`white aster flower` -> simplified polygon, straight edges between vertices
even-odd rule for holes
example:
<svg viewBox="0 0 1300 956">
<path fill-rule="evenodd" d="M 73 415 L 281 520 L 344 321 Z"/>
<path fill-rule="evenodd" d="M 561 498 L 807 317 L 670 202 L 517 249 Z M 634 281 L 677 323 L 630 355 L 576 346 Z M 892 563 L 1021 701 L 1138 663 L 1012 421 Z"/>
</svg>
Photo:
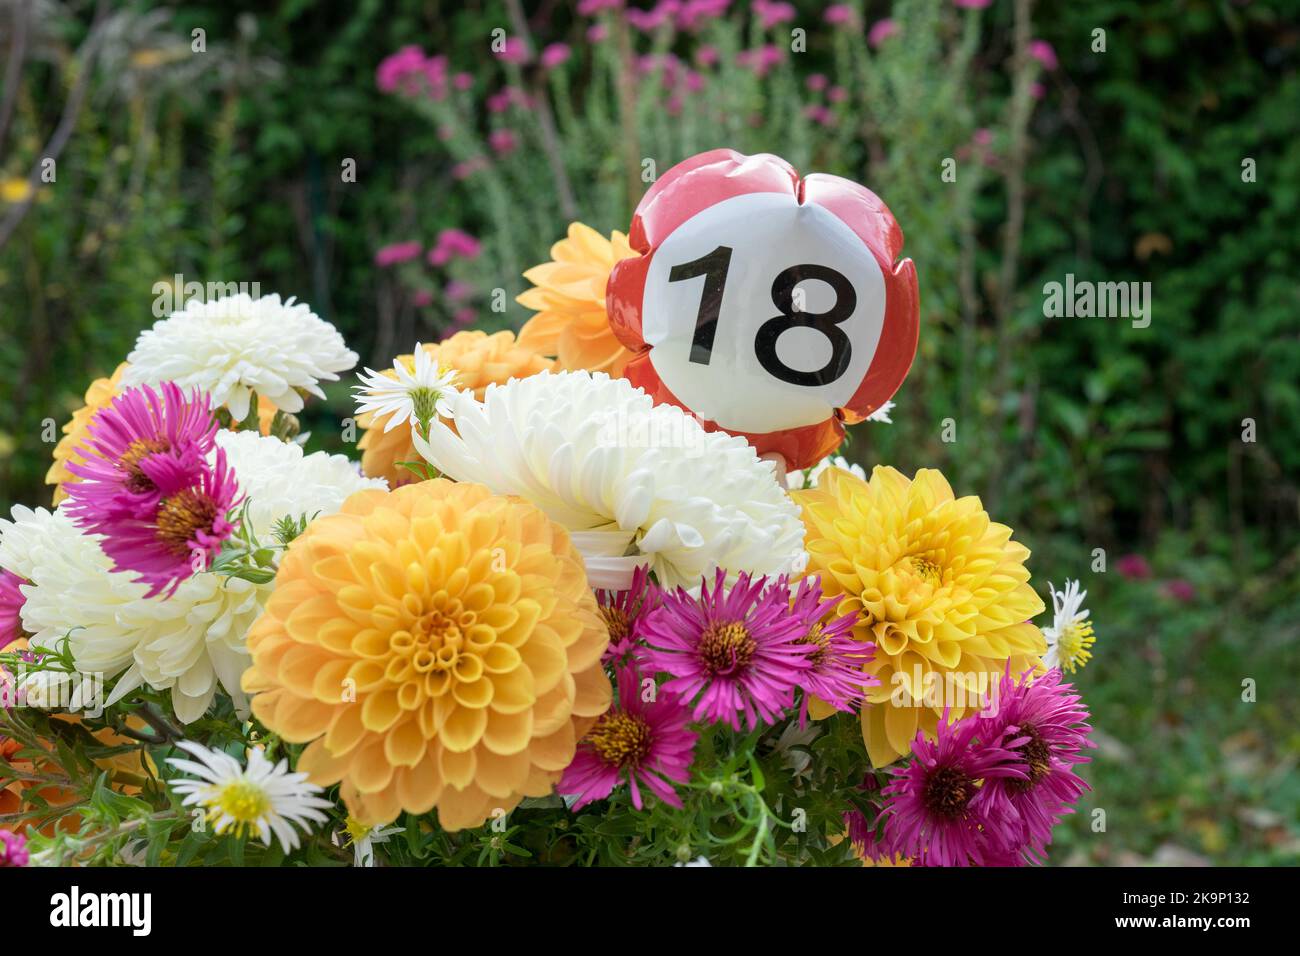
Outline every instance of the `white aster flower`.
<svg viewBox="0 0 1300 956">
<path fill-rule="evenodd" d="M 349 815 L 346 822 L 346 842 L 354 849 L 354 867 L 375 867 L 375 845 L 385 843 L 394 835 L 403 832 L 403 827 L 389 824 L 374 826 L 364 824 Z M 339 845 L 338 834 L 335 834 L 334 844 Z"/>
<path fill-rule="evenodd" d="M 54 512 L 14 508 L 15 521 L 0 521 L 0 553 L 27 571 L 21 615 L 33 649 L 56 650 L 66 635 L 79 672 L 118 680 L 106 703 L 112 704 L 143 685 L 170 691 L 174 712 L 183 723 L 193 722 L 207 710 L 220 684 L 241 714 L 247 714 L 248 702 L 238 683 L 250 660 L 244 638 L 272 592 L 272 586 L 206 572 L 185 579 L 171 596 L 145 597 L 147 586 L 135 583 L 129 574 L 114 573 L 95 536 L 83 533 L 60 507 Z M 222 431 L 216 436 L 249 500 L 247 515 L 256 533 L 268 536 L 277 519 L 333 513 L 356 490 L 387 487 L 381 479 L 365 479 L 346 458 L 319 452 L 304 456 L 301 447 L 250 432 Z"/>
<path fill-rule="evenodd" d="M 295 826 L 310 833 L 310 823 L 326 822 L 328 818 L 321 810 L 331 808 L 331 802 L 317 796 L 323 788 L 307 782 L 307 773 L 289 771 L 287 759 L 282 759 L 273 766 L 260 747 L 249 749 L 246 768 L 228 754 L 207 748 L 192 741 L 182 741 L 177 745 L 197 758 L 197 762 L 181 758 L 169 758 L 166 762 L 199 779 L 173 779 L 169 786 L 184 797 L 182 805 L 203 807 L 218 836 L 230 831 L 238 836 L 256 833 L 266 846 L 270 846 L 273 833 L 286 854 L 299 846 L 300 836 Z"/>
<path fill-rule="evenodd" d="M 892 424 L 892 419 L 890 415 L 896 404 L 893 401 L 887 400 L 877 409 L 867 416 L 866 421 L 878 423 L 887 423 Z"/>
<path fill-rule="evenodd" d="M 810 468 L 789 473 L 786 477 L 787 488 L 794 490 L 816 487 L 820 477 L 827 469 L 832 467 L 847 471 L 865 481 L 867 476 L 862 466 L 848 462 L 843 456 L 829 456 Z"/>
<path fill-rule="evenodd" d="M 706 857 L 700 855 L 693 860 L 674 863 L 674 867 L 711 867 L 711 864 Z"/>
<path fill-rule="evenodd" d="M 1092 622 L 1088 620 L 1090 612 L 1081 606 L 1088 593 L 1080 590 L 1080 582 L 1067 579 L 1064 589 L 1059 592 L 1048 582 L 1053 604 L 1053 623 L 1041 629 L 1049 647 L 1043 658 L 1044 665 L 1049 668 L 1058 668 L 1067 673 L 1073 673 L 1090 659 L 1095 636 Z"/>
<path fill-rule="evenodd" d="M 392 372 L 376 372 L 369 368 L 357 376 L 363 385 L 353 387 L 360 401 L 356 409 L 357 416 L 373 411 L 375 423 L 388 416 L 385 432 L 407 423 L 426 429 L 429 421 L 436 415 L 449 418 L 452 410 L 447 396 L 453 393 L 457 374 L 456 369 L 442 368 L 418 341 L 414 350 L 413 371 L 400 358 L 394 360 Z"/>
<path fill-rule="evenodd" d="M 211 394 L 214 406 L 226 406 L 235 421 L 246 419 L 254 392 L 285 412 L 298 412 L 304 405 L 299 389 L 323 398 L 318 382 L 338 380 L 338 373 L 352 368 L 358 360 L 335 328 L 314 314 L 308 305 L 274 295 L 253 299 L 245 292 L 208 302 L 194 300 L 141 334 L 128 358 L 129 367 L 123 379 L 124 386 L 153 385 L 170 379 L 186 389 L 196 387 Z"/>
<path fill-rule="evenodd" d="M 696 419 L 673 405 L 655 405 L 646 393 L 625 380 L 591 372 L 542 373 L 488 387 L 481 403 L 467 390 L 450 397 L 457 432 L 435 419 L 426 438 L 413 433 L 415 448 L 433 465 L 456 480 L 480 482 L 499 494 L 516 494 L 533 503 L 568 530 L 585 560 L 592 587 L 626 588 L 635 565 L 649 563 L 661 586 L 698 588 L 702 577 L 720 566 L 730 573 L 776 574 L 797 571 L 806 560 L 800 514 L 776 480 L 773 463 L 761 460 L 743 438 L 705 431 Z"/>
</svg>

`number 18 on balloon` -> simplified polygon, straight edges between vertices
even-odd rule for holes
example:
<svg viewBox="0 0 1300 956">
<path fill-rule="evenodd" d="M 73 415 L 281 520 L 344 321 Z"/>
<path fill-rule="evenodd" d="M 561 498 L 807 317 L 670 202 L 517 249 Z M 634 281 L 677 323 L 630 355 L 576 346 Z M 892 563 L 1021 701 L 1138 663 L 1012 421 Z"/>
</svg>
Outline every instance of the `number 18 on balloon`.
<svg viewBox="0 0 1300 956">
<path fill-rule="evenodd" d="M 843 438 L 843 424 L 862 420 L 892 396 L 908 372 L 916 350 L 919 315 L 916 273 L 910 259 L 899 260 L 904 235 L 885 204 L 865 186 L 821 173 L 801 178 L 787 162 L 769 154 L 746 156 L 724 148 L 697 155 L 668 170 L 644 196 L 634 216 L 628 239 L 641 255 L 616 263 L 607 288 L 607 309 L 614 332 L 637 356 L 627 366 L 626 377 L 660 401 L 674 403 L 694 413 L 709 428 L 744 436 L 762 454 L 781 454 L 789 468 L 809 467 L 834 450 Z"/>
</svg>

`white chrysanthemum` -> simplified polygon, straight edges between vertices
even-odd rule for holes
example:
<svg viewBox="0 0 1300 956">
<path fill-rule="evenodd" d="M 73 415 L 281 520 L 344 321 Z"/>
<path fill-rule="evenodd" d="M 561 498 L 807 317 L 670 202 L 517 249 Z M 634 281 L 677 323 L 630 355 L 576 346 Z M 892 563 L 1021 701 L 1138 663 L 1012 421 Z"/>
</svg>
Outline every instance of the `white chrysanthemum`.
<svg viewBox="0 0 1300 956">
<path fill-rule="evenodd" d="M 497 493 L 520 495 L 568 529 L 585 560 L 593 587 L 626 588 L 635 565 L 648 562 L 662 585 L 694 588 L 718 566 L 735 573 L 775 574 L 800 570 L 806 558 L 800 514 L 778 483 L 772 462 L 761 461 L 744 439 L 707 431 L 692 417 L 673 405 L 655 405 L 647 394 L 623 379 L 613 380 L 601 372 L 543 373 L 488 387 L 481 403 L 467 390 L 450 398 L 457 433 L 438 420 L 431 422 L 427 439 L 413 435 L 417 451 L 453 479 L 483 483 Z"/>
<path fill-rule="evenodd" d="M 35 550 L 46 533 L 53 516 L 46 509 L 40 508 L 34 510 L 21 505 L 15 505 L 11 510 L 12 519 L 0 519 L 0 567 L 26 580 L 31 580 Z"/>
<path fill-rule="evenodd" d="M 314 517 L 316 513 L 329 514 L 338 510 L 344 500 L 354 492 L 370 488 L 387 490 L 387 482 L 381 478 L 367 478 L 361 475 L 357 465 L 344 456 L 318 452 L 305 455 L 301 446 L 249 431 L 218 430 L 216 440 L 236 478 L 240 490 L 248 500 L 247 516 L 257 535 L 264 537 L 270 534 L 276 521 L 285 517 Z"/>
<path fill-rule="evenodd" d="M 353 387 L 360 401 L 356 409 L 357 416 L 373 411 L 375 424 L 388 416 L 384 432 L 389 432 L 400 425 L 417 425 L 424 429 L 435 414 L 447 418 L 452 414 L 448 396 L 453 393 L 457 374 L 456 369 L 442 368 L 418 341 L 413 352 L 413 370 L 409 370 L 401 358 L 394 360 L 391 374 L 366 368 L 358 377 L 362 384 Z"/>
<path fill-rule="evenodd" d="M 864 481 L 868 478 L 864 469 L 859 465 L 851 463 L 841 456 L 830 456 L 808 469 L 800 470 L 788 473 L 786 477 L 787 488 L 794 490 L 816 487 L 820 477 L 827 469 L 832 467 L 847 471 Z"/>
<path fill-rule="evenodd" d="M 265 846 L 270 846 L 273 833 L 286 854 L 301 844 L 297 828 L 310 833 L 310 824 L 327 822 L 328 817 L 320 811 L 332 807 L 331 802 L 317 796 L 323 788 L 307 782 L 307 773 L 289 771 L 286 758 L 272 765 L 260 747 L 249 749 L 246 769 L 231 755 L 186 740 L 177 745 L 196 757 L 197 761 L 169 757 L 167 763 L 199 779 L 175 779 L 170 782 L 171 789 L 184 797 L 182 805 L 203 807 L 218 836 L 229 831 L 238 836 L 256 833 Z"/>
<path fill-rule="evenodd" d="M 211 394 L 214 406 L 226 406 L 236 421 L 246 418 L 254 392 L 286 412 L 297 412 L 304 406 L 299 390 L 324 398 L 317 382 L 338 380 L 338 373 L 352 368 L 359 357 L 347 348 L 339 331 L 313 313 L 308 305 L 274 295 L 253 299 L 245 292 L 208 302 L 194 300 L 141 334 L 128 358 L 129 367 L 123 379 L 125 385 L 157 384 L 170 379 L 185 388 L 196 387 Z"/>
<path fill-rule="evenodd" d="M 185 579 L 171 597 L 146 598 L 147 587 L 133 582 L 129 574 L 114 573 L 95 536 L 84 534 L 63 512 L 15 508 L 15 522 L 0 521 L 0 554 L 18 554 L 14 562 L 27 569 L 22 620 L 33 647 L 55 650 L 66 634 L 79 671 L 119 679 L 107 701 L 111 704 L 143 685 L 171 692 L 173 709 L 181 722 L 193 722 L 205 712 L 220 684 L 241 713 L 247 713 L 247 700 L 238 683 L 249 662 L 245 634 L 261 612 L 273 586 L 207 572 Z M 216 437 L 249 500 L 248 517 L 258 535 L 267 536 L 279 518 L 334 513 L 349 494 L 366 488 L 387 487 L 381 479 L 364 479 L 348 459 L 319 452 L 304 456 L 300 447 L 250 433 L 221 432 Z"/>
<path fill-rule="evenodd" d="M 1049 583 L 1053 604 L 1053 623 L 1041 629 L 1047 642 L 1047 650 L 1043 657 L 1043 664 L 1049 668 L 1058 668 L 1067 673 L 1073 673 L 1091 658 L 1091 648 L 1096 640 L 1092 622 L 1088 620 L 1090 612 L 1081 606 L 1088 593 L 1080 590 L 1080 582 L 1067 579 L 1064 589 L 1059 592 Z"/>
</svg>

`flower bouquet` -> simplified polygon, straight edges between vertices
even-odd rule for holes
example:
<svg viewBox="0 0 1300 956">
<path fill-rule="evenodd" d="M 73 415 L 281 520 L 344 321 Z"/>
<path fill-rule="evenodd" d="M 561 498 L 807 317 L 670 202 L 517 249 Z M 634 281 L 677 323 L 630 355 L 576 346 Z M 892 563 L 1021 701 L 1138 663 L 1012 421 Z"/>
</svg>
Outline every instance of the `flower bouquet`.
<svg viewBox="0 0 1300 956">
<path fill-rule="evenodd" d="M 857 266 L 799 272 L 771 285 L 783 326 L 735 363 L 733 312 L 720 294 L 711 324 L 688 311 L 683 352 L 673 352 L 679 306 L 653 298 L 653 283 L 690 281 L 703 316 L 720 259 L 660 277 L 655 263 L 716 240 L 717 205 L 658 183 L 627 236 L 573 224 L 520 300 L 537 314 L 518 333 L 463 330 L 359 376 L 356 412 L 341 425 L 361 460 L 305 449 L 297 413 L 358 358 L 304 303 L 240 294 L 187 303 L 146 330 L 111 378 L 94 382 L 53 453 L 54 508 L 17 507 L 0 525 L 0 636 L 5 702 L 0 733 L 0 860 L 8 864 L 151 864 L 1011 865 L 1044 860 L 1055 826 L 1087 786 L 1076 772 L 1091 744 L 1088 712 L 1064 676 L 1086 661 L 1094 637 L 1076 582 L 1056 593 L 1049 625 L 1014 533 L 928 468 L 912 475 L 827 457 L 854 420 L 888 425 L 889 401 L 915 351 L 915 278 L 887 209 L 866 191 L 808 176 L 796 196 L 845 218 L 870 196 L 876 231 L 858 230 Z M 831 342 L 825 369 L 775 340 L 801 327 Z M 751 177 L 787 176 L 768 159 L 709 156 L 686 180 L 698 187 L 711 163 L 740 163 Z M 752 229 L 781 215 L 751 182 L 735 194 Z M 874 337 L 835 312 L 850 297 L 875 316 Z M 799 302 L 805 279 L 830 286 L 835 304 Z M 725 387 L 695 374 L 711 362 L 729 372 Z M 798 229 L 839 229 L 825 218 L 800 213 Z M 816 402 L 781 398 L 785 387 L 818 389 Z M 860 351 L 841 355 L 836 328 Z"/>
</svg>

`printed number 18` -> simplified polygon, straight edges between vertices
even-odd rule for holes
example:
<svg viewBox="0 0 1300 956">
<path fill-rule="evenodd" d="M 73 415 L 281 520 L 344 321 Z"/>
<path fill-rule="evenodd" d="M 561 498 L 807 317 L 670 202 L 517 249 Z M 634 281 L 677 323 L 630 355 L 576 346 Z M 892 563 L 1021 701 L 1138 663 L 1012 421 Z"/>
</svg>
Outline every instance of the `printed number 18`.
<svg viewBox="0 0 1300 956">
<path fill-rule="evenodd" d="M 754 344 L 755 354 L 761 366 L 776 379 L 799 386 L 821 386 L 834 382 L 846 372 L 851 358 L 851 341 L 839 325 L 852 316 L 857 304 L 856 292 L 847 277 L 834 269 L 816 264 L 798 264 L 785 269 L 776 276 L 771 287 L 771 300 L 781 313 L 765 321 L 757 331 Z M 689 358 L 689 362 L 706 365 L 710 363 L 725 285 L 733 251 L 731 247 L 720 245 L 697 260 L 672 266 L 669 273 L 669 282 L 683 281 L 701 276 L 705 277 Z M 782 333 L 797 327 L 814 328 L 830 341 L 833 353 L 825 366 L 816 371 L 806 372 L 791 368 L 777 357 L 776 344 Z M 804 280 L 821 280 L 831 287 L 836 297 L 833 308 L 823 313 L 810 313 L 795 309 L 795 288 Z"/>
</svg>

